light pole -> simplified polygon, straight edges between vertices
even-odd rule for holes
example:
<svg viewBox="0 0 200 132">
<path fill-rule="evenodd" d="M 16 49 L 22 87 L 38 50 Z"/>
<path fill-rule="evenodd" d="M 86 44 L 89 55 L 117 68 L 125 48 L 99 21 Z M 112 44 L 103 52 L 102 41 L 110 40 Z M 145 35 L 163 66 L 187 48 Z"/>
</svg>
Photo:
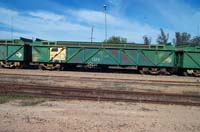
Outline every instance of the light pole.
<svg viewBox="0 0 200 132">
<path fill-rule="evenodd" d="M 94 37 L 93 39 L 93 34 L 94 26 L 92 26 L 91 33 L 91 42 L 92 44 Z"/>
<path fill-rule="evenodd" d="M 105 17 L 105 41 L 107 44 L 107 17 L 106 13 L 107 5 L 105 4 L 102 6 L 104 7 Z"/>
</svg>

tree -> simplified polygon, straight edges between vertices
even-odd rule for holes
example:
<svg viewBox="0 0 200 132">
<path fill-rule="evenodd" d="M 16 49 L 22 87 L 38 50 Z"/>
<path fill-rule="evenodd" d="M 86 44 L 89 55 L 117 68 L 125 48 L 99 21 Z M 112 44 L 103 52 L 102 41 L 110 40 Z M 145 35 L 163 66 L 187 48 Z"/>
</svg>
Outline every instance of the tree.
<svg viewBox="0 0 200 132">
<path fill-rule="evenodd" d="M 182 43 L 182 37 L 180 32 L 175 32 L 175 39 L 173 39 L 174 43 L 176 46 Z"/>
<path fill-rule="evenodd" d="M 182 44 L 186 44 L 190 43 L 190 41 L 191 35 L 189 33 L 183 32 L 182 35 Z"/>
<path fill-rule="evenodd" d="M 116 43 L 114 44 L 121 43 L 127 43 L 127 39 L 119 36 L 114 36 L 110 37 L 107 41 L 107 43 Z M 105 39 L 104 42 L 106 42 Z"/>
<path fill-rule="evenodd" d="M 169 34 L 165 34 L 165 33 L 161 27 L 160 32 L 161 32 L 157 39 L 157 43 L 160 44 L 166 44 L 167 43 L 169 38 Z"/>
<path fill-rule="evenodd" d="M 191 40 L 191 44 L 195 46 L 199 45 L 200 47 L 200 36 L 196 36 Z"/>
<path fill-rule="evenodd" d="M 180 33 L 181 32 L 177 32 L 176 31 L 175 36 L 174 42 L 176 46 L 181 45 L 185 45 L 190 43 L 191 34 L 190 36 L 190 34 L 186 32 Z"/>
<path fill-rule="evenodd" d="M 151 44 L 151 38 L 149 38 L 149 37 L 145 35 L 144 37 L 143 35 L 144 44 L 149 45 Z"/>
</svg>

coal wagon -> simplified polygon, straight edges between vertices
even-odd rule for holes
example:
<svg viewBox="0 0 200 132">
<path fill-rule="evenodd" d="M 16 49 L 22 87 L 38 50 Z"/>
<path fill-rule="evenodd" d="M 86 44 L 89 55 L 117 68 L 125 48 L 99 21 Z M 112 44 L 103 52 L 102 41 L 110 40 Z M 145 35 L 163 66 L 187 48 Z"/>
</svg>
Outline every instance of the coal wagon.
<svg viewBox="0 0 200 132">
<path fill-rule="evenodd" d="M 177 63 L 177 67 L 181 73 L 182 72 L 185 75 L 189 75 L 200 76 L 200 46 L 184 46 L 182 47 L 177 47 L 176 50 L 177 50 L 176 52 L 177 60 L 176 65 Z"/>
<path fill-rule="evenodd" d="M 137 68 L 142 73 L 160 74 L 158 73 L 170 74 L 175 66 L 175 48 L 170 45 L 152 45 L 130 44 L 117 44 L 97 43 L 81 42 L 59 41 L 36 41 L 31 44 L 32 50 L 32 62 L 38 64 L 40 68 L 45 69 L 61 69 L 65 66 L 71 64 L 75 66 L 78 65 L 82 65 L 90 67 L 101 66 L 106 67 L 111 66 L 126 67 L 130 67 L 132 66 Z"/>
<path fill-rule="evenodd" d="M 23 38 L 19 38 L 21 39 L 4 40 L 0 40 L 0 65 L 1 67 L 10 68 L 20 68 L 24 66 L 25 64 L 29 64 L 31 55 L 29 49 L 30 48 L 29 46 L 32 41 L 32 40 L 27 39 Z"/>
</svg>

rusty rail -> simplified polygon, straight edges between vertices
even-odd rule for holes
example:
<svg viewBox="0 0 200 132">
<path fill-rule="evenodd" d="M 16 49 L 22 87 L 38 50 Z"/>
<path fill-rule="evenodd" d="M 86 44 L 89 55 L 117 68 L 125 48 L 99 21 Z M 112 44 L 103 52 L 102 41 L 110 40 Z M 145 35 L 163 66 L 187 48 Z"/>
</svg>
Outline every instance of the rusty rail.
<svg viewBox="0 0 200 132">
<path fill-rule="evenodd" d="M 3 81 L 0 85 L 0 94 L 23 95 L 40 96 L 45 97 L 62 98 L 73 99 L 88 100 L 109 101 L 115 101 L 136 102 L 152 103 L 165 104 L 170 104 L 183 105 L 200 106 L 200 96 L 198 95 L 184 94 L 173 94 L 165 93 L 145 92 L 141 92 L 123 91 L 111 90 L 91 89 L 78 88 L 62 87 L 55 87 L 43 85 L 44 86 L 33 85 L 21 84 L 3 83 Z"/>
<path fill-rule="evenodd" d="M 45 75 L 41 75 L 25 74 L 12 74 L 2 73 L 0 74 L 4 76 L 0 76 L 0 78 L 6 78 L 4 77 L 14 78 L 21 77 L 19 78 L 34 77 L 44 77 L 48 78 L 55 77 L 59 79 L 60 80 L 77 80 L 82 81 L 84 82 L 89 80 L 91 83 L 91 81 L 106 82 L 111 82 L 109 81 L 116 82 L 122 82 L 126 81 L 126 83 L 143 84 L 155 85 L 162 86 L 180 86 L 191 86 L 195 87 L 199 86 L 200 88 L 200 82 L 181 81 L 173 81 L 157 80 L 150 80 L 134 79 L 125 79 L 109 78 L 92 77 L 77 77 L 57 75 L 55 76 Z"/>
</svg>

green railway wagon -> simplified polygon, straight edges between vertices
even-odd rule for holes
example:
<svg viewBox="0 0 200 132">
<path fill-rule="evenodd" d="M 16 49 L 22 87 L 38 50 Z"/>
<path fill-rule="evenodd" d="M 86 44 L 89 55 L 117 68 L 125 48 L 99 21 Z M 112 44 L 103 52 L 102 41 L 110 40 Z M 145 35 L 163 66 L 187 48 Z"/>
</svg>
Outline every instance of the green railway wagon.
<svg viewBox="0 0 200 132">
<path fill-rule="evenodd" d="M 138 60 L 137 66 L 139 67 L 139 71 L 142 73 L 158 74 L 161 73 L 166 74 L 170 74 L 174 72 L 175 66 L 175 57 L 176 59 L 175 53 L 175 49 L 173 46 L 169 45 L 152 45 L 155 47 L 151 47 L 148 49 L 144 49 L 138 50 L 138 57 L 137 62 Z"/>
<path fill-rule="evenodd" d="M 105 66 L 120 66 L 124 67 L 129 66 L 135 66 L 139 68 L 142 73 L 146 73 L 148 72 L 156 74 L 161 72 L 161 71 L 169 73 L 168 70 L 172 71 L 171 70 L 175 65 L 175 56 L 174 47 L 170 45 L 152 45 L 130 44 L 117 44 L 97 43 L 81 42 L 59 41 L 54 42 L 46 41 L 36 41 L 32 43 L 32 62 L 39 63 L 41 68 L 49 69 L 53 69 L 60 68 L 64 64 L 78 64 L 92 66 L 104 65 Z"/>
<path fill-rule="evenodd" d="M 28 45 L 31 41 L 27 39 L 23 38 L 19 38 L 21 39 L 5 40 L 0 40 L 0 66 L 6 68 L 18 68 L 22 67 L 25 63 L 29 61 L 28 59 L 30 55 L 28 53 Z"/>
<path fill-rule="evenodd" d="M 200 46 L 185 46 L 183 47 L 177 47 L 177 67 L 186 75 L 191 75 L 200 76 Z"/>
</svg>

